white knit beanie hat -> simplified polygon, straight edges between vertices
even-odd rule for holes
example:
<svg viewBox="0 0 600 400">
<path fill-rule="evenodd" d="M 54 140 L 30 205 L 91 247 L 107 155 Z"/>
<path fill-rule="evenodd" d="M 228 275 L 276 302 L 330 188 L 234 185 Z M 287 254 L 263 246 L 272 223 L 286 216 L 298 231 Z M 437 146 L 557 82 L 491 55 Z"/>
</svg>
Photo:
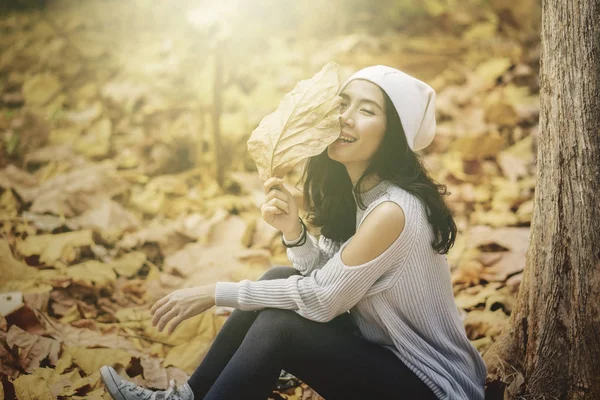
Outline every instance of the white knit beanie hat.
<svg viewBox="0 0 600 400">
<path fill-rule="evenodd" d="M 357 79 L 363 79 L 376 84 L 388 95 L 394 105 L 399 117 L 406 136 L 409 147 L 414 151 L 420 150 L 428 146 L 433 140 L 436 128 L 435 111 L 435 105 L 436 93 L 429 85 L 397 69 L 382 65 L 375 65 L 360 70 L 355 73 L 340 87 L 340 94 L 350 81 Z"/>
</svg>

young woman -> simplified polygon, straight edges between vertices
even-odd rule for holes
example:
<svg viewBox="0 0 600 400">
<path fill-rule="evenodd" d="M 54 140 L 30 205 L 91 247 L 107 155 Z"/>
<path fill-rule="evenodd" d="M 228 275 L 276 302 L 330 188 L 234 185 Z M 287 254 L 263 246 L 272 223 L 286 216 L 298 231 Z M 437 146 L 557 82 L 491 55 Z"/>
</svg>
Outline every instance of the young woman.
<svg viewBox="0 0 600 400">
<path fill-rule="evenodd" d="M 486 368 L 481 356 L 469 341 L 454 301 L 446 254 L 456 238 L 456 226 L 443 197 L 447 187 L 432 182 L 415 151 L 430 145 L 435 133 L 435 91 L 427 84 L 391 67 L 376 65 L 358 71 L 340 88 L 342 136 L 321 154 L 309 160 L 304 177 L 304 197 L 310 223 L 322 229 L 318 239 L 308 233 L 298 214 L 297 204 L 281 179 L 271 178 L 265 182 L 266 201 L 262 208 L 263 219 L 282 232 L 282 239 L 293 267 L 273 267 L 259 281 L 223 282 L 174 292 L 153 305 L 154 322 L 161 331 L 172 318 L 171 331 L 182 321 L 215 305 L 236 307 L 222 328 L 202 362 L 186 384 L 156 393 L 121 379 L 111 367 L 102 367 L 102 377 L 115 399 L 234 399 L 265 400 L 274 388 L 282 369 L 301 379 L 327 400 L 393 398 L 483 400 Z"/>
</svg>

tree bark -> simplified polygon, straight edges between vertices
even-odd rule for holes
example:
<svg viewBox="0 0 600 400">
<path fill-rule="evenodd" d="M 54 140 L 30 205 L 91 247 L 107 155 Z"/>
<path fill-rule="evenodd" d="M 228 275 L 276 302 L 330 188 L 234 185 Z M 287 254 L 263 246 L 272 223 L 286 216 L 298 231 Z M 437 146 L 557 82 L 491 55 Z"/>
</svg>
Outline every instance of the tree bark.
<svg viewBox="0 0 600 400">
<path fill-rule="evenodd" d="M 542 0 L 542 20 L 540 74 L 540 127 L 538 140 L 536 192 L 532 228 L 525 269 L 516 305 L 507 328 L 484 356 L 488 369 L 488 383 L 507 383 L 506 398 L 543 399 L 600 399 L 600 198 L 600 52 L 600 0 Z"/>
</svg>

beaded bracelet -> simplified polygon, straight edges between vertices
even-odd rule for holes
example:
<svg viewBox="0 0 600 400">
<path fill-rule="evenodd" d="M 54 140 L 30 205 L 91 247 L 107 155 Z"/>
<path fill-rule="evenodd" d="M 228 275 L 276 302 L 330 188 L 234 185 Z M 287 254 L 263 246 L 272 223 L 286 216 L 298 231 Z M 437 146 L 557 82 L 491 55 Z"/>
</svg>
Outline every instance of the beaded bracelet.
<svg viewBox="0 0 600 400">
<path fill-rule="evenodd" d="M 289 248 L 301 246 L 306 243 L 307 236 L 306 231 L 307 233 L 307 229 L 305 224 L 303 220 L 299 217 L 298 219 L 302 226 L 302 232 L 301 237 L 297 243 L 287 244 L 286 244 L 284 240 L 283 233 L 281 235 L 281 240 L 283 245 L 287 248 Z"/>
</svg>

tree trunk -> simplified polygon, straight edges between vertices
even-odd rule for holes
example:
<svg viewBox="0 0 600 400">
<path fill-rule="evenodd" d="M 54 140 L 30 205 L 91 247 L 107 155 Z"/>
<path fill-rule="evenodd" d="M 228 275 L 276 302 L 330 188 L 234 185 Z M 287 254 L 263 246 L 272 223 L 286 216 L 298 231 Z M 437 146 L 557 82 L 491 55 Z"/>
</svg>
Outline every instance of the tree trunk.
<svg viewBox="0 0 600 400">
<path fill-rule="evenodd" d="M 499 381 L 509 385 L 506 391 L 506 398 L 543 399 L 600 399 L 600 198 L 600 4 L 600 0 L 542 0 L 542 21 L 540 75 L 540 128 L 538 140 L 537 173 L 534 214 L 525 270 L 517 301 L 508 326 L 494 345 L 484 356 L 488 369 L 488 382 L 491 386 Z"/>
</svg>

